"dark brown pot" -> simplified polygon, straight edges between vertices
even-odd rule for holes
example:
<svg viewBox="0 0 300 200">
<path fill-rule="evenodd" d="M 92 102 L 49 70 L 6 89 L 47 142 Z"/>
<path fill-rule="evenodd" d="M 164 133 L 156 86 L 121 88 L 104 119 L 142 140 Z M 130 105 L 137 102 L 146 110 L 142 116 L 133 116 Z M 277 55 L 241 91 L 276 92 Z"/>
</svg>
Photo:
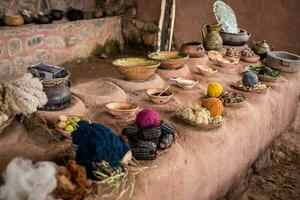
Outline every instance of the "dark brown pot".
<svg viewBox="0 0 300 200">
<path fill-rule="evenodd" d="M 251 36 L 251 33 L 249 33 L 245 30 L 243 29 L 239 29 L 239 33 L 229 33 L 222 31 L 220 31 L 220 34 L 223 40 L 223 44 L 225 45 L 234 46 L 242 46 L 246 44 L 249 40 Z"/>
</svg>

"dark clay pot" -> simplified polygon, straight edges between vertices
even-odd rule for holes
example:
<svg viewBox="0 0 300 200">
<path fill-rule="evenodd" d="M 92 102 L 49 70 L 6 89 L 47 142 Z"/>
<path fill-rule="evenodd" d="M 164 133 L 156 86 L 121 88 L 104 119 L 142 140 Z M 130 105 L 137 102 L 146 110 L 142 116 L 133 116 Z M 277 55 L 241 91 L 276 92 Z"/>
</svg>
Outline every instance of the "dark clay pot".
<svg viewBox="0 0 300 200">
<path fill-rule="evenodd" d="M 52 23 L 52 17 L 48 15 L 38 15 L 36 19 L 35 18 L 35 23 L 38 24 L 48 24 Z"/>
<path fill-rule="evenodd" d="M 70 7 L 67 14 L 67 17 L 70 21 L 81 20 L 84 18 L 84 12 L 80 10 L 74 9 Z"/>
<path fill-rule="evenodd" d="M 66 81 L 59 84 L 48 86 L 50 85 L 44 84 L 43 83 L 44 88 L 44 92 L 46 93 L 48 100 L 47 104 L 40 110 L 50 111 L 54 111 L 61 110 L 67 107 L 71 104 L 71 93 L 70 89 L 71 83 L 69 80 L 66 80 Z"/>
<path fill-rule="evenodd" d="M 24 24 L 26 24 L 33 23 L 34 19 L 32 16 L 22 15 L 22 16 L 24 20 Z"/>
<path fill-rule="evenodd" d="M 63 17 L 63 11 L 59 10 L 52 9 L 50 14 L 53 20 L 61 20 Z"/>
<path fill-rule="evenodd" d="M 225 45 L 234 46 L 242 46 L 246 44 L 251 36 L 251 34 L 247 32 L 247 31 L 243 29 L 239 29 L 239 32 L 237 33 L 229 33 L 222 31 L 220 31 L 220 34 L 223 40 L 223 44 Z"/>
</svg>

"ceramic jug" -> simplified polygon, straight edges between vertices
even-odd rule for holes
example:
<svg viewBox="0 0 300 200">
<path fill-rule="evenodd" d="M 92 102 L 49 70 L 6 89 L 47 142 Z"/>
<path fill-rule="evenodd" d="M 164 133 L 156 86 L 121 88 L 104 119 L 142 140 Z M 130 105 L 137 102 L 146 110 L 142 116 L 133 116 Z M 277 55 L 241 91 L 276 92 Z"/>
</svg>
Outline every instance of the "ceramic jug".
<svg viewBox="0 0 300 200">
<path fill-rule="evenodd" d="M 221 36 L 220 33 L 222 25 L 220 24 L 214 23 L 216 24 L 207 25 L 209 24 L 204 24 L 202 28 L 202 32 L 204 48 L 208 51 L 211 50 L 220 50 L 222 47 L 223 41 Z"/>
<path fill-rule="evenodd" d="M 263 55 L 269 52 L 270 51 L 271 51 L 270 47 L 267 43 L 266 40 L 262 40 L 264 41 L 253 41 L 251 44 L 251 48 L 254 52 L 255 53 L 259 55 Z"/>
</svg>

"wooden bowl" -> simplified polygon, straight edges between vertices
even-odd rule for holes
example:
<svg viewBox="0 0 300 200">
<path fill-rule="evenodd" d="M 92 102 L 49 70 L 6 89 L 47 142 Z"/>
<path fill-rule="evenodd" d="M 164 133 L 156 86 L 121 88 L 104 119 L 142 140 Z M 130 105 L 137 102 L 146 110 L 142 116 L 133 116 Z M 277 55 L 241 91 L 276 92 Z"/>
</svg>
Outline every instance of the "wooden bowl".
<svg viewBox="0 0 300 200">
<path fill-rule="evenodd" d="M 60 133 L 67 138 L 71 138 L 71 136 L 72 132 L 69 132 L 59 128 L 57 125 L 59 122 L 58 120 L 55 124 L 55 129 Z M 80 119 L 88 122 L 91 123 L 91 122 L 88 118 L 80 116 L 67 116 L 70 118 L 75 117 L 79 117 Z"/>
<path fill-rule="evenodd" d="M 143 58 L 123 58 L 115 60 L 112 63 L 120 73 L 124 75 L 126 79 L 136 81 L 143 81 L 147 79 L 153 75 L 159 66 L 160 62 Z"/>
<path fill-rule="evenodd" d="M 218 72 L 218 70 L 216 69 L 212 69 L 211 67 L 204 65 L 195 65 L 196 68 L 200 74 L 206 77 L 210 77 L 214 75 L 214 74 Z"/>
<path fill-rule="evenodd" d="M 217 65 L 221 67 L 227 68 L 231 68 L 235 66 L 236 66 L 237 63 L 235 59 L 229 58 L 218 58 L 216 61 Z"/>
<path fill-rule="evenodd" d="M 161 63 L 160 67 L 164 69 L 178 69 L 184 66 L 184 65 L 189 57 L 190 56 L 186 53 L 177 51 L 162 51 L 158 52 L 155 52 L 148 54 L 148 58 L 155 60 L 162 62 Z"/>
<path fill-rule="evenodd" d="M 148 97 L 152 100 L 150 101 L 154 102 L 156 104 L 160 104 L 158 105 L 164 104 L 168 102 L 173 98 L 174 94 L 171 90 L 168 90 L 164 92 L 161 96 L 158 96 L 158 94 L 159 94 L 165 89 L 151 89 L 147 90 L 147 92 Z"/>
<path fill-rule="evenodd" d="M 256 56 L 251 57 L 247 57 L 243 56 L 241 58 L 242 61 L 249 63 L 256 63 L 260 60 L 260 56 L 254 55 Z"/>
<path fill-rule="evenodd" d="M 209 51 L 208 50 L 207 54 L 210 60 L 215 61 L 219 58 L 223 58 L 222 54 L 220 52 L 213 50 Z"/>
<path fill-rule="evenodd" d="M 127 102 L 114 102 L 106 104 L 106 108 L 107 112 L 111 114 L 113 116 L 118 119 L 127 119 L 132 117 L 136 115 L 136 114 L 139 109 L 139 107 L 135 104 Z"/>
<path fill-rule="evenodd" d="M 176 78 L 170 78 L 170 80 L 171 80 L 178 86 L 183 89 L 190 89 L 197 85 L 198 84 L 198 80 L 187 79 L 178 77 Z"/>
</svg>

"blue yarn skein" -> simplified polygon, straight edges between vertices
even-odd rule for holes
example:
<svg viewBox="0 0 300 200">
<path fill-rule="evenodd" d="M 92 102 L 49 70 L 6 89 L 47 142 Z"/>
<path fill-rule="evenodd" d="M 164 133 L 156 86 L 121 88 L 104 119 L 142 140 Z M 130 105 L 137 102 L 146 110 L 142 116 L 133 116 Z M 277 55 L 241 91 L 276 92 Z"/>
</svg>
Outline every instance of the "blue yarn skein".
<svg viewBox="0 0 300 200">
<path fill-rule="evenodd" d="M 115 168 L 120 167 L 121 161 L 124 156 L 130 149 L 128 145 L 124 143 L 108 128 L 100 124 L 92 123 L 91 124 L 85 121 L 78 122 L 79 127 L 72 133 L 72 142 L 77 145 L 78 145 L 76 153 L 76 161 L 80 164 L 86 167 L 88 173 L 91 174 L 92 166 L 92 162 L 100 162 L 103 160 L 107 161 L 110 165 L 110 166 Z"/>
</svg>

